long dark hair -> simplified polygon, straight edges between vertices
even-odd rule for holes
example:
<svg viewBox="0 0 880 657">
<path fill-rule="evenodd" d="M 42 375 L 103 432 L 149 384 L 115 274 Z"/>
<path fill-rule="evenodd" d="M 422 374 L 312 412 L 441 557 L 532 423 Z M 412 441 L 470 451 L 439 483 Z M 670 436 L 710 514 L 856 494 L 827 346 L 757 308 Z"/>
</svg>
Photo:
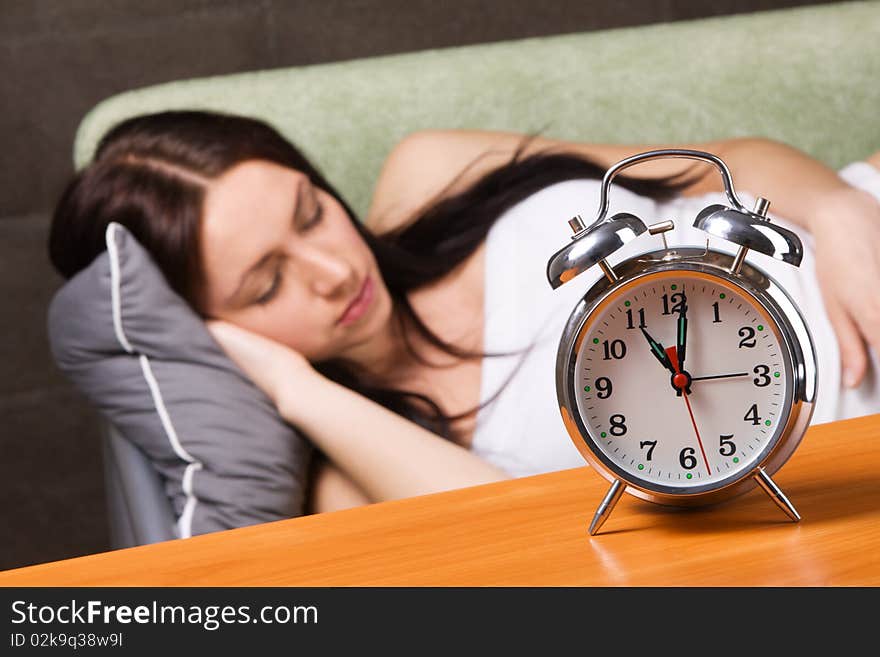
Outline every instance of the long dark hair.
<svg viewBox="0 0 880 657">
<path fill-rule="evenodd" d="M 430 343 L 459 359 L 501 356 L 505 353 L 470 352 L 441 339 L 415 312 L 406 293 L 444 276 L 476 250 L 500 215 L 531 194 L 551 184 L 572 179 L 600 179 L 605 169 L 583 156 L 556 152 L 523 153 L 536 134 L 526 135 L 508 162 L 504 163 L 454 195 L 447 196 L 390 232 L 376 236 L 358 219 L 350 206 L 298 149 L 267 124 L 251 118 L 198 111 L 171 111 L 131 118 L 115 126 L 101 140 L 92 163 L 78 173 L 63 192 L 52 218 L 48 247 L 53 266 L 66 279 L 78 273 L 105 249 L 104 234 L 110 220 L 124 225 L 151 254 L 170 285 L 197 312 L 205 317 L 203 300 L 204 276 L 199 247 L 200 222 L 206 183 L 245 160 L 262 159 L 304 172 L 314 184 L 337 199 L 372 252 L 393 301 L 395 318 L 406 337 L 409 325 Z M 426 394 L 374 385 L 341 360 L 333 359 L 313 364 L 319 372 L 448 439 L 454 438 L 451 422 L 474 413 L 496 397 L 501 388 L 489 399 L 464 413 L 449 416 Z M 619 177 L 619 184 L 638 194 L 659 199 L 669 198 L 690 182 L 676 179 L 638 180 Z M 429 365 L 406 339 L 406 348 L 416 358 Z"/>
</svg>

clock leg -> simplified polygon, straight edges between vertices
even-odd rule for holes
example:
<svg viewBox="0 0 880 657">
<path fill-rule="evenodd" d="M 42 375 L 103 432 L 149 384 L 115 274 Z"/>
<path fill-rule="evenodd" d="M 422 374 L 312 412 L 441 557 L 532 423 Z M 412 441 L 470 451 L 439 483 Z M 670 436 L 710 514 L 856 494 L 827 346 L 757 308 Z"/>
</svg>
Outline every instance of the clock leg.
<svg viewBox="0 0 880 657">
<path fill-rule="evenodd" d="M 781 490 L 766 472 L 761 467 L 754 476 L 758 484 L 777 505 L 795 522 L 800 521 L 801 517 L 793 505 Z"/>
<path fill-rule="evenodd" d="M 607 519 L 620 499 L 625 489 L 625 486 L 620 479 L 615 479 L 596 511 L 589 528 L 589 533 L 591 536 L 596 534 Z"/>
</svg>

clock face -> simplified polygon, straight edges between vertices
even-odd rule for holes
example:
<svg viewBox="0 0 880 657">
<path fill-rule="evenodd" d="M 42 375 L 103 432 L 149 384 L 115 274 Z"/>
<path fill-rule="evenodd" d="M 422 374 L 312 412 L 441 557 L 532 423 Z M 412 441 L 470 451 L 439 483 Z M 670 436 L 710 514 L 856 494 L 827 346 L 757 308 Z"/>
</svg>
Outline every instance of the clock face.
<svg viewBox="0 0 880 657">
<path fill-rule="evenodd" d="M 573 370 L 578 412 L 589 435 L 590 448 L 609 469 L 646 489 L 674 493 L 693 493 L 719 488 L 748 475 L 783 433 L 791 408 L 793 380 L 789 353 L 775 321 L 749 292 L 717 276 L 691 271 L 666 271 L 643 276 L 615 290 L 598 305 L 578 334 L 578 350 Z"/>
</svg>

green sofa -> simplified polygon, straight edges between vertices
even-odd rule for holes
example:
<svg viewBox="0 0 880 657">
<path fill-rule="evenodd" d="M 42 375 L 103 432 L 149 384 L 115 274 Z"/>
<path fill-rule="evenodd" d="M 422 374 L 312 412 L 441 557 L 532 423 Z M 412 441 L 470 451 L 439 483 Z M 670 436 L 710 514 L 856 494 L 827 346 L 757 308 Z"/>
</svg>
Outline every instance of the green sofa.
<svg viewBox="0 0 880 657">
<path fill-rule="evenodd" d="M 627 143 L 673 143 L 758 134 L 790 143 L 835 167 L 880 150 L 880 50 L 880 2 L 854 2 L 597 32 L 572 34 L 176 82 L 119 94 L 99 104 L 82 120 L 74 147 L 78 167 L 89 161 L 99 137 L 116 122 L 137 114 L 176 108 L 200 108 L 245 114 L 268 120 L 305 151 L 361 215 L 366 211 L 379 170 L 390 149 L 409 132 L 427 128 L 478 128 L 527 132 L 543 129 L 545 135 L 572 140 Z M 105 461 L 114 548 L 172 538 L 154 529 L 168 525 L 168 506 L 149 464 L 124 438 L 111 433 L 105 437 Z"/>
<path fill-rule="evenodd" d="M 261 117 L 276 126 L 315 162 L 358 212 L 365 213 L 382 162 L 396 142 L 411 131 L 428 128 L 473 128 L 522 131 L 540 130 L 552 137 L 593 142 L 642 143 L 682 142 L 758 134 L 790 143 L 835 167 L 880 150 L 880 2 L 848 2 L 648 26 L 535 38 L 175 82 L 127 92 L 100 103 L 82 120 L 75 143 L 75 162 L 79 167 L 89 159 L 100 136 L 113 124 L 132 115 L 174 108 L 210 109 Z"/>
</svg>

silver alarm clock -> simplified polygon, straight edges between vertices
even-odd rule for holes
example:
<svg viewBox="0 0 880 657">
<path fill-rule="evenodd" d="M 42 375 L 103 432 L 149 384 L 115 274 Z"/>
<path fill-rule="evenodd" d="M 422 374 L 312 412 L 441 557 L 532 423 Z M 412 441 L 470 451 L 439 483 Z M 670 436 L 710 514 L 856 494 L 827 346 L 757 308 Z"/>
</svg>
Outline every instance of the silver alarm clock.
<svg viewBox="0 0 880 657">
<path fill-rule="evenodd" d="M 556 359 L 556 388 L 562 419 L 573 442 L 589 464 L 612 483 L 588 530 L 595 535 L 625 491 L 651 502 L 673 505 L 700 505 L 719 502 L 759 486 L 796 522 L 801 517 L 771 477 L 795 451 L 810 421 L 816 397 L 817 375 L 814 345 L 803 317 L 787 293 L 767 274 L 744 259 L 751 249 L 798 267 L 804 249 L 795 233 L 768 221 L 769 201 L 759 197 L 753 210 L 746 209 L 736 195 L 729 170 L 721 159 L 707 151 L 664 149 L 637 154 L 610 167 L 602 180 L 599 214 L 588 227 L 579 216 L 568 221 L 574 232 L 572 241 L 549 258 L 547 276 L 554 289 L 596 265 L 604 275 L 575 306 L 564 328 Z M 607 217 L 609 185 L 618 173 L 636 164 L 664 157 L 695 159 L 712 163 L 722 175 L 728 204 L 713 204 L 699 212 L 693 225 L 712 236 L 738 245 L 736 255 L 699 247 L 668 247 L 664 233 L 675 226 L 669 220 L 649 226 L 629 212 Z M 661 235 L 664 247 L 612 264 L 606 259 L 633 239 L 648 239 L 648 235 Z"/>
</svg>

